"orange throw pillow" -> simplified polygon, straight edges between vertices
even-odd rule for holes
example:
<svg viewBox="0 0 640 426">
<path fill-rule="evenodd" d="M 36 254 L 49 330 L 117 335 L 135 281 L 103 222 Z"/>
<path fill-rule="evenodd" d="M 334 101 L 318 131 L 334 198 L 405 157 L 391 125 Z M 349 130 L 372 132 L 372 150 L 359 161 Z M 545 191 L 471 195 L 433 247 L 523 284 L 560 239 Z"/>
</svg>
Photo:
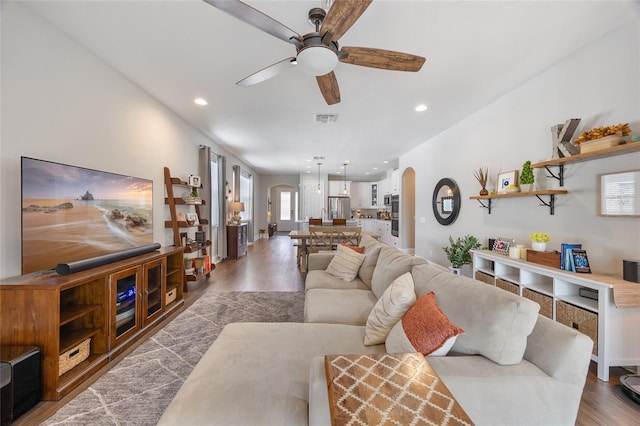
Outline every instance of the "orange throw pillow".
<svg viewBox="0 0 640 426">
<path fill-rule="evenodd" d="M 347 247 L 357 252 L 358 253 L 363 254 L 365 249 L 365 247 L 355 246 L 344 243 L 340 243 L 340 245 Z"/>
<path fill-rule="evenodd" d="M 388 353 L 403 352 L 419 352 L 424 355 L 441 356 L 446 355 L 455 342 L 457 335 L 464 333 L 462 329 L 451 323 L 439 307 L 434 292 L 430 292 L 417 300 L 406 313 L 400 322 L 395 325 L 385 341 Z"/>
</svg>

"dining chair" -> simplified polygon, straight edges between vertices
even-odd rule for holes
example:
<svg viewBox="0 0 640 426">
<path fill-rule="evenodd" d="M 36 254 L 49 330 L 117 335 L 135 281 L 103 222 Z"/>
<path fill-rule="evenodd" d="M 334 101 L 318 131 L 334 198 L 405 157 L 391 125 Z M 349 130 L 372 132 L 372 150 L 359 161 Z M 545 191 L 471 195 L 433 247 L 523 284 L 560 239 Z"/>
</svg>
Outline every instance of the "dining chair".
<svg viewBox="0 0 640 426">
<path fill-rule="evenodd" d="M 333 219 L 333 226 L 346 226 L 346 219 Z"/>
<path fill-rule="evenodd" d="M 312 226 L 321 226 L 323 225 L 323 221 L 322 218 L 309 218 L 309 225 Z"/>
<path fill-rule="evenodd" d="M 317 253 L 323 251 L 329 251 L 333 248 L 334 231 L 334 227 L 314 226 L 309 228 L 309 240 L 307 246 L 307 255 L 311 253 Z"/>
<path fill-rule="evenodd" d="M 338 227 L 334 228 L 332 243 L 335 245 L 342 243 L 349 245 L 358 246 L 360 242 L 362 234 L 361 235 L 362 229 L 361 227 L 348 227 Z"/>
</svg>

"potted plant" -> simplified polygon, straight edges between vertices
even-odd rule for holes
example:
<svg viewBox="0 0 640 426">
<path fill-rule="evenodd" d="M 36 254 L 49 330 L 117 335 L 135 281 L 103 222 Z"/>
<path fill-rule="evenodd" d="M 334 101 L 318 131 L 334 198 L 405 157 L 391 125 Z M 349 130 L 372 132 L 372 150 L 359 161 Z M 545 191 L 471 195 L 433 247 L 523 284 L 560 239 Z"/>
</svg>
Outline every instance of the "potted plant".
<svg viewBox="0 0 640 426">
<path fill-rule="evenodd" d="M 530 239 L 532 242 L 532 249 L 536 251 L 542 251 L 542 252 L 546 251 L 546 244 L 550 239 L 549 235 L 545 233 L 535 232 L 530 235 Z"/>
<path fill-rule="evenodd" d="M 452 272 L 458 275 L 461 275 L 461 269 L 463 265 L 472 263 L 472 260 L 470 250 L 480 248 L 481 244 L 475 236 L 468 235 L 463 238 L 458 237 L 455 241 L 450 235 L 449 240 L 450 245 L 447 247 L 442 247 L 452 265 L 450 268 Z"/>
<path fill-rule="evenodd" d="M 522 170 L 520 174 L 520 187 L 523 192 L 530 192 L 533 188 L 534 181 L 534 177 L 533 170 L 531 166 L 531 161 L 527 161 L 522 165 Z"/>
</svg>

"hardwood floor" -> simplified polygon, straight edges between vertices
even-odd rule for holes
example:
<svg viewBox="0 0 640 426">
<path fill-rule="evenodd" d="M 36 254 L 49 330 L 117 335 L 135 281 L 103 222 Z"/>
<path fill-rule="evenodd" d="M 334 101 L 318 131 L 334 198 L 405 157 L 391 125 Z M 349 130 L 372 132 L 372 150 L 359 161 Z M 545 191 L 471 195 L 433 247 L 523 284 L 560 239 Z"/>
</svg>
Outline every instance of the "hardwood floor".
<svg viewBox="0 0 640 426">
<path fill-rule="evenodd" d="M 249 247 L 247 255 L 235 260 L 227 260 L 219 263 L 208 282 L 189 285 L 189 292 L 185 294 L 185 307 L 193 303 L 205 290 L 219 292 L 242 291 L 303 291 L 305 275 L 297 269 L 295 257 L 295 249 L 291 240 L 284 232 L 267 239 L 259 240 Z M 619 384 L 619 377 L 630 372 L 620 368 L 612 368 L 610 372 L 610 382 L 598 381 L 596 373 L 596 364 L 592 363 L 588 375 L 576 424 L 581 426 L 594 425 L 640 425 L 640 405 L 636 404 L 622 394 Z M 42 402 L 34 409 L 13 423 L 17 426 L 39 424 L 55 413 L 60 407 L 69 402 L 71 398 L 81 392 L 107 370 L 102 370 L 70 395 L 57 402 Z M 122 358 L 133 350 L 134 346 L 121 355 Z"/>
</svg>

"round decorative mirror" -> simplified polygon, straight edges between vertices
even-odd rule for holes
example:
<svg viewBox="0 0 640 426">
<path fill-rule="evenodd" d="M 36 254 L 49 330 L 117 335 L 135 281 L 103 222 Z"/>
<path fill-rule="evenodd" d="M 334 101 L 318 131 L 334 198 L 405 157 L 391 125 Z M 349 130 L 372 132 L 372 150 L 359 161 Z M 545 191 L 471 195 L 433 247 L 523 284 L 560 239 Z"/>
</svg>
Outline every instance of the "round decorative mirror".
<svg viewBox="0 0 640 426">
<path fill-rule="evenodd" d="M 436 185 L 433 193 L 432 202 L 432 206 L 435 218 L 441 224 L 446 226 L 451 224 L 456 220 L 459 213 L 461 200 L 458 186 L 451 178 L 442 178 Z"/>
</svg>

